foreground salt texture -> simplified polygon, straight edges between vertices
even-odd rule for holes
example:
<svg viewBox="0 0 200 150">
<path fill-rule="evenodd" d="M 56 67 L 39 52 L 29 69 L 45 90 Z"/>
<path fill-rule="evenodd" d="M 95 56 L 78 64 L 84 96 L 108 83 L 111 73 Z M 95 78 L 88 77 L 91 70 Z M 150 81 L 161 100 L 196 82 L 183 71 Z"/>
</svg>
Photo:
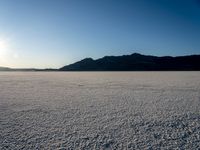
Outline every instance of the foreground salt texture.
<svg viewBox="0 0 200 150">
<path fill-rule="evenodd" d="M 61 72 L 0 72 L 0 150 L 9 149 L 110 149 L 200 149 L 200 72 Z"/>
</svg>

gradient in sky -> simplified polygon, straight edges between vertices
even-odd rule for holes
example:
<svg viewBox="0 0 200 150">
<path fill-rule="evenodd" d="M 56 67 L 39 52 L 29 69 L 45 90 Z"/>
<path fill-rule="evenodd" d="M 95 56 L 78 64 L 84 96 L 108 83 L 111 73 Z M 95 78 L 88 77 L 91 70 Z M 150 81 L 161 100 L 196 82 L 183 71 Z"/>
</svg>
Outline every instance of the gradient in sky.
<svg viewBox="0 0 200 150">
<path fill-rule="evenodd" d="M 105 55 L 115 55 L 130 54 L 135 52 L 160 56 L 165 55 L 177 55 L 200 54 L 200 0 L 0 0 L 0 66 L 14 67 L 21 68 L 25 67 L 46 68 L 58 68 L 62 66 L 87 57 L 99 58 Z"/>
</svg>

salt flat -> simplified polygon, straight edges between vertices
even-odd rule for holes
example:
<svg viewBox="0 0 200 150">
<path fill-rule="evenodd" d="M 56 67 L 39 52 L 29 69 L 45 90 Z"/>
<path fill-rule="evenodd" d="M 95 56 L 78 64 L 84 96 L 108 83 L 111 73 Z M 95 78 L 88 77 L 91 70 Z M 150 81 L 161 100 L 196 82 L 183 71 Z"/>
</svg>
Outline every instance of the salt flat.
<svg viewBox="0 0 200 150">
<path fill-rule="evenodd" d="M 0 150 L 9 149 L 111 149 L 200 149 L 200 72 L 0 72 Z"/>
</svg>

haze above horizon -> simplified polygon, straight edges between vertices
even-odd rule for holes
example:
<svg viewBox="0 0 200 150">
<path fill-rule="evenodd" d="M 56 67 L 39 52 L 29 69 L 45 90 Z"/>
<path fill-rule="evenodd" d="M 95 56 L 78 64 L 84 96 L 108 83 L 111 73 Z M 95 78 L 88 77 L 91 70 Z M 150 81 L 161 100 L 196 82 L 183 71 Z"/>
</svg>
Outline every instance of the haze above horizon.
<svg viewBox="0 0 200 150">
<path fill-rule="evenodd" d="M 0 0 L 0 66 L 19 68 L 58 68 L 82 59 L 86 57 L 99 58 L 108 55 L 117 55 L 130 54 L 135 52 L 148 55 L 155 55 L 160 56 L 169 55 L 173 56 L 182 55 L 200 54 L 200 0 L 120 0 L 31 0 Z"/>
</svg>

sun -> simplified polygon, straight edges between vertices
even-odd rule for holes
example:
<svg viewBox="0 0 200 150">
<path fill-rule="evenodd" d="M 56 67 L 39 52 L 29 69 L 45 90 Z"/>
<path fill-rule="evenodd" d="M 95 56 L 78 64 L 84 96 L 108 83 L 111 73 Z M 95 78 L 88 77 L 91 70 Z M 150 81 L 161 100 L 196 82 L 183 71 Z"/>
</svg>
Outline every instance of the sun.
<svg viewBox="0 0 200 150">
<path fill-rule="evenodd" d="M 18 58 L 19 60 L 19 54 L 18 54 L 16 50 L 15 52 L 12 48 L 12 44 L 10 38 L 4 38 L 0 37 L 0 66 L 8 66 L 14 63 L 14 60 L 15 62 Z"/>
<path fill-rule="evenodd" d="M 5 58 L 8 51 L 8 47 L 9 45 L 7 40 L 5 39 L 0 39 L 0 57 L 1 61 L 0 59 L 1 63 L 3 60 L 4 62 L 6 58 Z"/>
<path fill-rule="evenodd" d="M 3 49 L 5 49 L 7 46 L 6 40 L 4 40 L 0 39 L 0 50 Z"/>
</svg>

